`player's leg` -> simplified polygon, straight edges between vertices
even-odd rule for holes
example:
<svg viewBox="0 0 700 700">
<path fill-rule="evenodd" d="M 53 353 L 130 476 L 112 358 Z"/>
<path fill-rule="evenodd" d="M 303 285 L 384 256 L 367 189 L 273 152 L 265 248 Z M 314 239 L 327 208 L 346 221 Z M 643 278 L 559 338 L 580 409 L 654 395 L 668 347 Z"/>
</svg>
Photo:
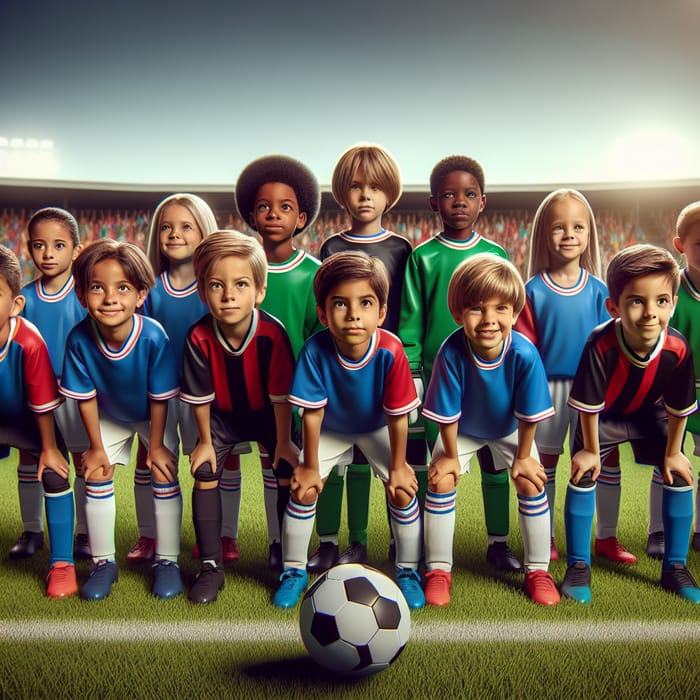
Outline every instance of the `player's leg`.
<svg viewBox="0 0 700 700">
<path fill-rule="evenodd" d="M 10 549 L 9 554 L 10 559 L 20 559 L 33 556 L 44 545 L 43 520 L 43 502 L 44 494 L 42 485 L 38 478 L 38 466 L 35 457 L 24 451 L 20 451 L 17 469 L 20 515 L 23 525 L 22 533 Z"/>
<path fill-rule="evenodd" d="M 453 549 L 457 487 L 453 478 L 443 480 L 432 488 L 428 487 L 423 506 L 423 522 L 426 572 L 425 577 L 425 603 L 436 606 L 443 606 L 449 604 L 451 596 L 451 574 L 453 563 Z M 480 445 L 465 438 L 458 438 L 459 459 L 462 466 L 462 473 L 469 471 L 469 461 Z M 431 461 L 432 463 L 445 453 L 439 436 L 433 451 Z"/>
<path fill-rule="evenodd" d="M 263 485 L 263 492 L 268 538 L 268 563 L 273 574 L 279 575 L 282 570 L 281 524 L 289 497 L 289 481 L 282 489 L 278 488 L 278 478 L 272 467 L 272 457 L 262 445 L 258 443 L 261 464 Z M 286 498 L 281 498 L 282 494 L 286 494 Z"/>
<path fill-rule="evenodd" d="M 318 549 L 308 558 L 307 569 L 308 573 L 320 573 L 336 564 L 339 555 L 338 538 L 342 508 L 342 502 L 344 486 L 344 476 L 345 468 L 336 468 L 329 473 L 322 492 L 319 496 L 316 511 L 316 531 L 320 541 Z"/>
<path fill-rule="evenodd" d="M 218 486 L 221 503 L 222 515 L 221 542 L 222 550 L 222 560 L 225 563 L 239 560 L 238 536 L 241 502 L 242 473 L 240 459 L 240 454 L 234 452 L 227 455 Z M 242 443 L 247 447 L 249 443 Z"/>
<path fill-rule="evenodd" d="M 139 439 L 137 448 L 133 487 L 138 531 L 138 539 L 127 554 L 127 562 L 132 563 L 150 562 L 153 558 L 155 553 L 156 525 L 155 518 L 153 492 L 151 484 L 151 473 L 147 463 L 147 448 Z"/>
<path fill-rule="evenodd" d="M 369 504 L 372 473 L 370 465 L 361 450 L 356 447 L 352 463 L 346 468 L 346 486 L 348 533 L 348 546 L 339 554 L 338 563 L 362 563 L 366 561 L 367 551 L 367 531 L 369 516 Z"/>
<path fill-rule="evenodd" d="M 695 511 L 695 520 L 694 529 L 692 537 L 692 546 L 695 551 L 700 551 L 700 481 L 696 490 Z M 700 457 L 700 434 L 691 433 L 694 446 L 693 456 Z"/>
</svg>

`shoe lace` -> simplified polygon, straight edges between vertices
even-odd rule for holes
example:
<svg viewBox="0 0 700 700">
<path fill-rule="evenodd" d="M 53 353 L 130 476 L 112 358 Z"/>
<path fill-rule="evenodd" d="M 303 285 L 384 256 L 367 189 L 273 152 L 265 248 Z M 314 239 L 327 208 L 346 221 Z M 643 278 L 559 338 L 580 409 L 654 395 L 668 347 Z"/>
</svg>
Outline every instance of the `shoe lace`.
<svg viewBox="0 0 700 700">
<path fill-rule="evenodd" d="M 682 565 L 678 565 L 670 570 L 670 574 L 678 588 L 686 588 L 690 587 L 695 588 L 697 585 L 692 576 L 686 567 Z"/>
<path fill-rule="evenodd" d="M 437 569 L 430 572 L 426 573 L 426 587 L 429 587 L 433 589 L 449 589 L 450 579 L 448 572 L 438 569 Z"/>
<path fill-rule="evenodd" d="M 532 588 L 550 588 L 551 584 L 550 579 L 548 572 L 541 570 L 536 570 L 528 573 L 528 582 Z"/>
<path fill-rule="evenodd" d="M 567 570 L 565 578 L 568 585 L 572 587 L 585 587 L 589 586 L 589 570 L 586 565 L 580 566 L 573 564 Z"/>
<path fill-rule="evenodd" d="M 398 571 L 396 575 L 397 582 L 398 582 L 410 585 L 410 583 L 418 583 L 418 575 L 413 569 L 403 568 Z"/>
</svg>

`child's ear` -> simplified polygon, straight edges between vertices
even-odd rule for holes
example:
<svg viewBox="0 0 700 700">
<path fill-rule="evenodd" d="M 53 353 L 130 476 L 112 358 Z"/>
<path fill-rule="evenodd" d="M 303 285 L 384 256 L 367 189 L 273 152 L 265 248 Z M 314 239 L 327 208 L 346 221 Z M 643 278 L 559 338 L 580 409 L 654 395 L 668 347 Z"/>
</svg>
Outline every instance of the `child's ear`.
<svg viewBox="0 0 700 700">
<path fill-rule="evenodd" d="M 87 308 L 86 300 L 84 292 L 84 290 L 76 284 L 75 288 L 75 292 L 78 299 L 82 307 Z"/>
<path fill-rule="evenodd" d="M 249 220 L 248 222 L 252 229 L 256 231 L 257 231 L 257 227 L 255 221 L 254 213 L 252 211 L 249 215 Z"/>
<path fill-rule="evenodd" d="M 256 292 L 256 300 L 255 305 L 258 306 L 261 304 L 265 297 L 266 293 L 266 287 L 260 287 Z"/>
<path fill-rule="evenodd" d="M 619 318 L 620 314 L 618 306 L 612 299 L 613 298 L 608 297 L 605 301 L 605 305 L 606 309 L 612 318 Z"/>
<path fill-rule="evenodd" d="M 11 308 L 10 312 L 10 316 L 18 316 L 24 308 L 26 300 L 24 296 L 20 294 L 14 297 Z"/>
<path fill-rule="evenodd" d="M 317 305 L 316 308 L 317 315 L 320 321 L 323 325 L 327 327 L 328 326 L 327 317 L 325 310 L 321 307 Z"/>
<path fill-rule="evenodd" d="M 680 237 L 676 236 L 675 236 L 673 240 L 673 245 L 676 251 L 681 254 L 684 254 L 684 247 Z"/>
<path fill-rule="evenodd" d="M 305 227 L 308 217 L 307 218 L 307 213 L 302 211 L 303 212 L 300 212 L 297 219 L 297 223 L 296 227 L 297 231 L 302 229 Z"/>
<path fill-rule="evenodd" d="M 387 312 L 387 305 L 385 304 L 381 306 L 379 314 L 378 323 L 377 325 L 380 326 L 382 325 L 386 318 Z"/>
<path fill-rule="evenodd" d="M 145 301 L 147 297 L 149 289 L 139 289 L 137 295 L 136 308 L 141 308 Z"/>
<path fill-rule="evenodd" d="M 479 210 L 480 214 L 484 209 L 486 205 L 486 201 L 487 199 L 485 194 L 482 194 L 481 197 Z"/>
<path fill-rule="evenodd" d="M 72 261 L 75 261 L 78 256 L 82 251 L 83 247 L 83 243 L 81 243 L 76 246 L 75 246 L 72 257 Z"/>
<path fill-rule="evenodd" d="M 437 198 L 434 196 L 430 196 L 429 200 L 429 204 L 431 209 L 434 213 L 438 213 L 439 209 L 438 211 Z"/>
</svg>

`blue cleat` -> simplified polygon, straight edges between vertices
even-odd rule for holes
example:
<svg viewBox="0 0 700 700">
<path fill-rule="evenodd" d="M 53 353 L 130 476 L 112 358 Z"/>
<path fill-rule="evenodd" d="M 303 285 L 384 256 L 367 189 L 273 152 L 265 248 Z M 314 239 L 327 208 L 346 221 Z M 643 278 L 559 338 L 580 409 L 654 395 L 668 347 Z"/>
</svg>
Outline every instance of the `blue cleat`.
<svg viewBox="0 0 700 700">
<path fill-rule="evenodd" d="M 80 597 L 84 600 L 98 600 L 106 598 L 110 594 L 112 586 L 118 579 L 118 568 L 115 561 L 101 560 L 95 564 L 87 580 L 80 591 Z"/>
<path fill-rule="evenodd" d="M 419 609 L 424 607 L 426 603 L 424 592 L 421 583 L 421 578 L 419 574 L 416 570 L 408 568 L 398 568 L 396 572 L 396 583 L 403 594 L 410 609 Z"/>
<path fill-rule="evenodd" d="M 305 590 L 308 584 L 308 575 L 304 570 L 293 568 L 286 568 L 280 576 L 280 585 L 274 595 L 273 602 L 277 607 L 286 608 L 291 608 L 296 606 Z"/>
<path fill-rule="evenodd" d="M 153 565 L 152 569 L 153 573 L 153 581 L 152 592 L 157 598 L 166 599 L 174 598 L 182 592 L 184 587 L 179 568 L 176 562 L 168 560 L 161 559 Z"/>
<path fill-rule="evenodd" d="M 663 588 L 693 603 L 700 604 L 700 590 L 697 585 L 692 576 L 684 564 L 678 562 L 662 570 L 661 584 Z"/>
<path fill-rule="evenodd" d="M 583 604 L 587 604 L 591 602 L 592 597 L 590 585 L 590 568 L 584 561 L 577 561 L 568 567 L 568 568 L 561 586 L 561 592 L 564 597 L 571 599 Z"/>
</svg>

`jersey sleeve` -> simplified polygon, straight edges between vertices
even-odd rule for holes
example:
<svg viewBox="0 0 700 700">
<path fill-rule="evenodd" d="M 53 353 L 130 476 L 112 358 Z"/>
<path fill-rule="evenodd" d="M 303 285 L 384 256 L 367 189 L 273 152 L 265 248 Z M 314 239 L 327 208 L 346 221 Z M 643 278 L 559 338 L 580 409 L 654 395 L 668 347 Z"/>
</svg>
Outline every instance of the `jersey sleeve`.
<svg viewBox="0 0 700 700">
<path fill-rule="evenodd" d="M 88 370 L 88 365 L 81 350 L 82 324 L 72 330 L 68 337 L 61 377 L 60 392 L 66 396 L 79 401 L 93 399 L 97 394 L 97 390 Z"/>
<path fill-rule="evenodd" d="M 322 361 L 322 353 L 315 351 L 315 339 L 319 336 L 313 336 L 303 347 L 299 356 L 294 375 L 291 391 L 288 399 L 291 404 L 310 409 L 317 409 L 322 408 L 328 403 L 328 394 L 323 377 Z"/>
<path fill-rule="evenodd" d="M 184 349 L 182 382 L 180 390 L 180 400 L 190 404 L 203 404 L 212 403 L 215 398 L 215 390 L 213 378 L 209 361 L 202 349 L 194 340 L 191 331 L 186 336 Z"/>
<path fill-rule="evenodd" d="M 667 383 L 663 395 L 664 406 L 669 414 L 680 418 L 689 416 L 697 410 L 697 404 L 695 388 L 695 378 L 692 351 L 683 338 L 686 351 L 680 357 L 679 361 L 674 370 L 673 375 Z"/>
<path fill-rule="evenodd" d="M 294 372 L 294 362 L 293 353 L 289 339 L 281 328 L 279 331 L 279 338 L 273 343 L 270 371 L 269 389 L 270 399 L 271 403 L 285 403 L 288 398 L 292 383 Z"/>
<path fill-rule="evenodd" d="M 415 388 L 407 358 L 399 339 L 391 336 L 394 343 L 392 364 L 386 378 L 382 405 L 385 412 L 389 415 L 404 415 L 416 409 L 420 404 Z"/>
<path fill-rule="evenodd" d="M 58 407 L 62 400 L 58 392 L 56 378 L 50 358 L 47 346 L 37 333 L 24 347 L 23 360 L 23 366 L 25 383 L 29 408 L 35 413 L 47 413 Z"/>
<path fill-rule="evenodd" d="M 153 342 L 150 361 L 150 370 L 148 374 L 148 397 L 153 400 L 166 400 L 178 396 L 179 391 L 178 378 L 178 373 L 175 363 L 175 356 L 165 331 L 155 336 Z"/>
<path fill-rule="evenodd" d="M 528 343 L 520 347 L 518 377 L 513 388 L 514 392 L 514 405 L 513 412 L 516 419 L 520 421 L 531 423 L 539 422 L 553 416 L 555 414 L 551 399 L 545 369 L 538 352 L 534 346 Z"/>
<path fill-rule="evenodd" d="M 526 337 L 536 346 L 538 345 L 538 340 L 535 322 L 534 310 L 529 298 L 527 297 L 525 305 L 514 326 L 514 330 L 519 332 Z"/>
<path fill-rule="evenodd" d="M 606 372 L 602 354 L 597 352 L 592 334 L 586 342 L 576 371 L 568 401 L 568 405 L 576 410 L 587 413 L 599 413 L 605 409 L 605 402 Z"/>
<path fill-rule="evenodd" d="M 459 421 L 462 414 L 461 404 L 463 391 L 463 381 L 461 372 L 453 354 L 449 352 L 450 345 L 446 342 L 441 348 L 436 358 L 428 388 L 425 395 L 422 413 L 425 417 L 439 424 L 449 424 Z"/>
</svg>

